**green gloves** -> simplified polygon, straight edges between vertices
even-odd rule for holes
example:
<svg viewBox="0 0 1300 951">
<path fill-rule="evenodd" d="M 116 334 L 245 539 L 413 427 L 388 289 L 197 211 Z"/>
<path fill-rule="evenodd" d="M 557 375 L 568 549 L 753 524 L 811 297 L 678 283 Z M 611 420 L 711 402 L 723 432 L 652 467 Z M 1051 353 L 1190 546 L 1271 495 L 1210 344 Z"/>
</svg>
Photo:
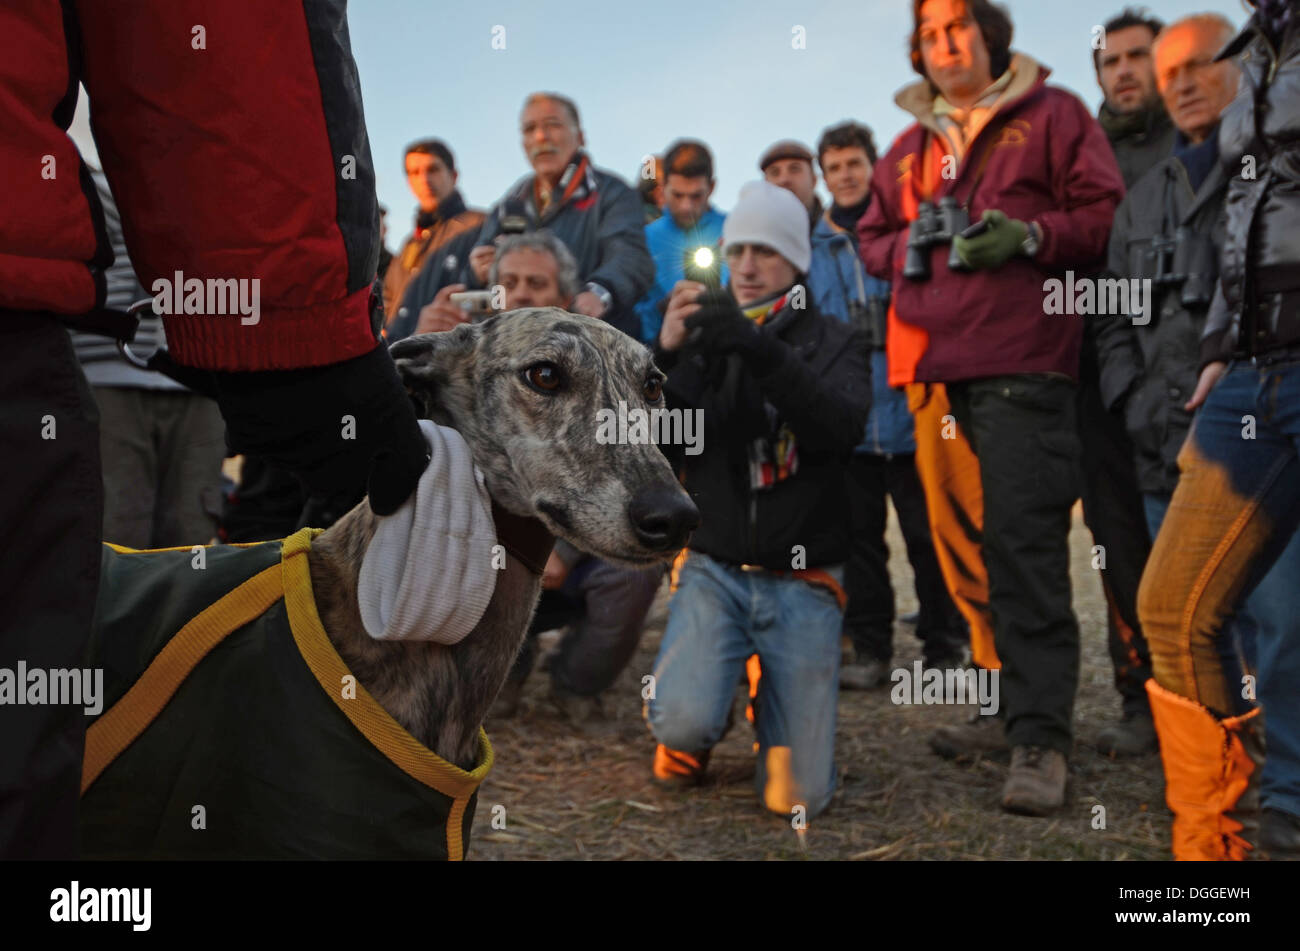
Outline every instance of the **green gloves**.
<svg viewBox="0 0 1300 951">
<path fill-rule="evenodd" d="M 968 239 L 958 236 L 953 239 L 953 244 L 962 262 L 972 269 L 996 269 L 1019 252 L 1029 233 L 1027 224 L 1019 220 L 1009 219 L 1003 212 L 991 209 L 983 212 L 981 220 L 987 223 L 987 230 L 978 236 Z"/>
</svg>

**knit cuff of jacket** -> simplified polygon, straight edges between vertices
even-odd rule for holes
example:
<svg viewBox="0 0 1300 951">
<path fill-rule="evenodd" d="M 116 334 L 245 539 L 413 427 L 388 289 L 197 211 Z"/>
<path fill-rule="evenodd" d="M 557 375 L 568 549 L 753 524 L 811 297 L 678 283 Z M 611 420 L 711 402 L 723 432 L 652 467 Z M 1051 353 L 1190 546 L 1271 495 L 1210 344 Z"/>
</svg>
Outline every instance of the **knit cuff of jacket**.
<svg viewBox="0 0 1300 951">
<path fill-rule="evenodd" d="M 358 581 L 358 603 L 366 633 L 378 640 L 430 641 L 450 645 L 460 642 L 479 623 L 493 595 L 497 573 L 493 565 L 493 547 L 499 544 L 483 474 L 473 464 L 469 447 L 458 432 L 423 419 L 418 422 L 433 455 L 412 496 L 392 515 L 381 518 L 363 558 Z"/>
</svg>

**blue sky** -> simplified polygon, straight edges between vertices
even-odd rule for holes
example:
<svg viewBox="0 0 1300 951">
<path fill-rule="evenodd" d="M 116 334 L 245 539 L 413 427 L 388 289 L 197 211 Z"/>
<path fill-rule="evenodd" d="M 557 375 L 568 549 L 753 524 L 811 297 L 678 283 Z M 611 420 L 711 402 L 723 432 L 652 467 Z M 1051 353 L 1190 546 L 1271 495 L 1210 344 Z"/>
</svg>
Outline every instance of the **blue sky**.
<svg viewBox="0 0 1300 951">
<path fill-rule="evenodd" d="M 402 172 L 402 149 L 411 140 L 432 134 L 446 140 L 456 155 L 462 193 L 470 204 L 486 208 L 528 170 L 517 134 L 519 108 L 528 92 L 548 88 L 576 99 L 594 162 L 630 180 L 646 153 L 661 151 L 676 136 L 697 136 L 712 146 L 717 167 L 716 205 L 727 210 L 744 182 L 758 176 L 756 157 L 775 139 L 794 136 L 813 147 L 822 128 L 851 117 L 871 125 L 882 152 L 907 123 L 892 95 L 914 77 L 905 55 L 911 15 L 909 0 L 655 0 L 649 3 L 603 0 L 432 0 L 353 0 L 349 12 L 352 47 L 357 60 L 380 200 L 390 208 L 388 244 L 394 248 L 409 229 L 414 205 Z M 1091 30 L 1119 11 L 1125 0 L 1012 0 L 1006 4 L 1016 25 L 1013 46 L 1054 69 L 1051 81 L 1072 89 L 1093 109 L 1101 102 L 1090 60 Z M 1167 21 L 1198 11 L 1219 11 L 1239 26 L 1247 17 L 1239 0 L 1158 0 L 1148 6 Z M 807 47 L 793 49 L 794 27 L 803 27 Z M 504 27 L 504 49 L 493 49 L 493 28 Z"/>
</svg>

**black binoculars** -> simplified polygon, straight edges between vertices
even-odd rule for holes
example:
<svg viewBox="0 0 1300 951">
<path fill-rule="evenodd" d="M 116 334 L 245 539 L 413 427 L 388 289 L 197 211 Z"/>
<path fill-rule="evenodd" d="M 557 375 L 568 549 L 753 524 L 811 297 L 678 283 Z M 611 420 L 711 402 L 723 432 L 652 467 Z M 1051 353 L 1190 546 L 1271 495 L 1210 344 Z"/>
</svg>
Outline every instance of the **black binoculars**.
<svg viewBox="0 0 1300 951">
<path fill-rule="evenodd" d="M 1179 226 L 1172 237 L 1161 233 L 1138 246 L 1134 273 L 1151 279 L 1155 287 L 1172 287 L 1181 285 L 1180 302 L 1183 307 L 1206 307 L 1211 301 L 1217 277 L 1217 251 L 1209 237 L 1188 227 Z"/>
<path fill-rule="evenodd" d="M 887 317 L 889 297 L 874 296 L 867 299 L 865 303 L 854 300 L 849 301 L 850 324 L 866 344 L 868 351 L 883 350 L 886 345 Z"/>
<path fill-rule="evenodd" d="M 950 245 L 953 239 L 970 226 L 968 211 L 958 204 L 954 197 L 949 196 L 940 199 L 937 207 L 927 200 L 919 205 L 917 218 L 910 225 L 903 275 L 907 280 L 920 281 L 928 280 L 931 276 L 930 248 L 940 245 Z M 969 271 L 953 246 L 948 259 L 948 269 L 954 271 Z"/>
</svg>

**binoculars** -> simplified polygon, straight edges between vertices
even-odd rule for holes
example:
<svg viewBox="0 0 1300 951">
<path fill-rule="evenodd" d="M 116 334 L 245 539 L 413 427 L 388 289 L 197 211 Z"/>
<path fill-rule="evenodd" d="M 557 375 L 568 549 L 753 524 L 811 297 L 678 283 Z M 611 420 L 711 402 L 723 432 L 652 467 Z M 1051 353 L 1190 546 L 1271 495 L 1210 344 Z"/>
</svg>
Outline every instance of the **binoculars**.
<svg viewBox="0 0 1300 951">
<path fill-rule="evenodd" d="M 1217 277 L 1217 252 L 1209 237 L 1185 226 L 1179 226 L 1172 237 L 1162 234 L 1154 237 L 1136 249 L 1138 259 L 1133 273 L 1150 277 L 1155 287 L 1172 287 L 1181 285 L 1180 302 L 1183 307 L 1204 307 L 1210 305 Z"/>
<path fill-rule="evenodd" d="M 907 280 L 922 281 L 931 278 L 930 251 L 934 246 L 951 245 L 953 239 L 970 226 L 968 211 L 959 205 L 954 197 L 949 196 L 940 199 L 937 207 L 927 200 L 919 205 L 917 218 L 910 224 L 903 275 Z M 953 247 L 949 254 L 947 267 L 952 271 L 969 271 Z"/>
<path fill-rule="evenodd" d="M 861 335 L 869 351 L 884 350 L 886 345 L 888 297 L 872 296 L 864 303 L 854 300 L 849 301 L 850 326 Z"/>
</svg>

